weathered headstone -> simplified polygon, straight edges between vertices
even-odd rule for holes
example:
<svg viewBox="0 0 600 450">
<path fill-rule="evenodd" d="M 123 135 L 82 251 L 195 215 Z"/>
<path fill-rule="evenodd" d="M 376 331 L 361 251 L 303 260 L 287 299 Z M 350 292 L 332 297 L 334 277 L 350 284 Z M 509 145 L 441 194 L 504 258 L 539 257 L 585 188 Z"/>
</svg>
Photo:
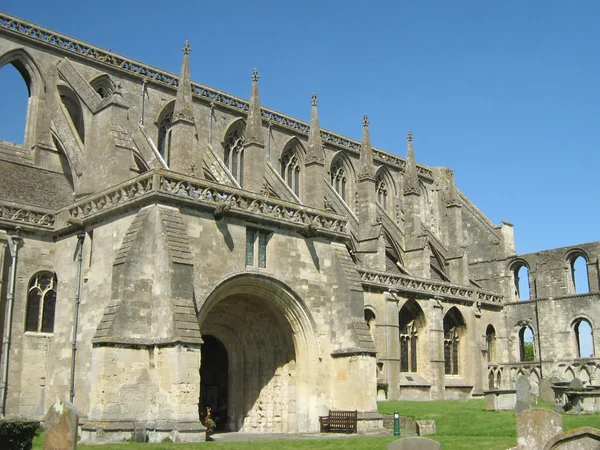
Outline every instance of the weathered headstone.
<svg viewBox="0 0 600 450">
<path fill-rule="evenodd" d="M 541 380 L 539 386 L 540 394 L 540 398 L 545 402 L 555 402 L 555 394 L 551 386 L 556 382 L 560 381 L 560 379 L 556 377 L 551 377 L 549 378 L 545 378 Z"/>
<path fill-rule="evenodd" d="M 584 386 L 582 382 L 579 378 L 576 378 L 572 379 L 569 385 L 569 389 L 576 390 L 583 390 L 584 388 Z"/>
<path fill-rule="evenodd" d="M 517 447 L 518 450 L 539 450 L 544 448 L 544 444 L 550 439 L 562 432 L 562 417 L 558 414 L 550 410 L 540 409 L 529 409 L 518 414 L 516 419 Z"/>
<path fill-rule="evenodd" d="M 585 427 L 561 433 L 548 441 L 542 449 L 545 450 L 600 450 L 600 430 L 593 428 Z"/>
<path fill-rule="evenodd" d="M 515 414 L 519 414 L 521 412 L 529 409 L 531 401 L 530 387 L 530 383 L 528 378 L 524 376 L 519 376 L 516 381 L 515 385 L 516 389 L 516 397 Z"/>
<path fill-rule="evenodd" d="M 59 401 L 50 407 L 46 415 L 44 425 L 44 450 L 76 450 L 77 440 L 78 416 L 75 407 L 71 403 L 64 401 Z"/>
<path fill-rule="evenodd" d="M 435 420 L 418 420 L 416 421 L 417 425 L 417 432 L 418 436 L 422 436 L 434 434 L 436 433 L 436 424 Z"/>
<path fill-rule="evenodd" d="M 443 447 L 436 441 L 427 438 L 419 437 L 406 437 L 393 442 L 387 445 L 387 450 L 439 450 Z"/>
</svg>

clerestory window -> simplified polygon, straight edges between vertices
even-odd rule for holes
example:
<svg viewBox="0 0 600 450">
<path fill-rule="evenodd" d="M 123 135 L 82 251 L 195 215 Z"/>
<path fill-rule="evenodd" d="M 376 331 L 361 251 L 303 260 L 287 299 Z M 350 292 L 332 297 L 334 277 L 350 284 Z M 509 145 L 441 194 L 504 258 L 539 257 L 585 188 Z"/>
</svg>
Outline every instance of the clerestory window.
<svg viewBox="0 0 600 450">
<path fill-rule="evenodd" d="M 25 331 L 52 333 L 54 330 L 54 325 L 57 294 L 57 280 L 56 276 L 53 272 L 46 271 L 35 274 L 29 284 L 27 302 Z"/>
</svg>

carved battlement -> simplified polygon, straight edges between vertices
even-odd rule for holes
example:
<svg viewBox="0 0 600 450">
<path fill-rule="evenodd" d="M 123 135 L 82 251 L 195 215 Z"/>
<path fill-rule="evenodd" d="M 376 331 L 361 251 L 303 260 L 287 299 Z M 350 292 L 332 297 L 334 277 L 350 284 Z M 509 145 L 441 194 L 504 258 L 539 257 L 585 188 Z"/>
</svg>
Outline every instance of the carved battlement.
<svg viewBox="0 0 600 450">
<path fill-rule="evenodd" d="M 177 75 L 156 68 L 72 38 L 4 13 L 0 12 L 0 32 L 6 32 L 33 40 L 38 43 L 60 49 L 70 55 L 74 54 L 78 56 L 126 73 L 175 89 L 178 85 L 180 79 Z M 209 102 L 234 111 L 247 113 L 249 106 L 249 102 L 245 100 L 197 83 L 192 82 L 192 91 L 196 96 Z M 283 127 L 308 136 L 311 126 L 307 123 L 267 108 L 261 108 L 262 118 L 270 124 Z M 321 137 L 326 144 L 359 153 L 360 142 L 326 130 L 321 130 Z M 406 161 L 402 158 L 378 149 L 373 148 L 374 159 L 394 166 L 403 172 L 406 166 Z M 417 166 L 419 175 L 429 179 L 434 178 L 431 170 L 423 166 Z"/>
</svg>

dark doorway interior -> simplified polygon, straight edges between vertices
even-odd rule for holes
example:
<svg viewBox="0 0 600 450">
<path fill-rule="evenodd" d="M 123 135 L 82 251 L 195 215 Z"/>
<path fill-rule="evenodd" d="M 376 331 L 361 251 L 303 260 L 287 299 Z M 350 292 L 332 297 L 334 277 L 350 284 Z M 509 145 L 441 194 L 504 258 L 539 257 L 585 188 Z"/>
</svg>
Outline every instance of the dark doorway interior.
<svg viewBox="0 0 600 450">
<path fill-rule="evenodd" d="M 212 417 L 216 424 L 217 430 L 227 430 L 228 384 L 228 357 L 226 348 L 220 340 L 211 335 L 203 335 L 204 344 L 202 345 L 200 378 L 201 376 L 200 397 L 200 417 L 203 423 L 206 416 L 207 407 L 211 408 Z"/>
</svg>

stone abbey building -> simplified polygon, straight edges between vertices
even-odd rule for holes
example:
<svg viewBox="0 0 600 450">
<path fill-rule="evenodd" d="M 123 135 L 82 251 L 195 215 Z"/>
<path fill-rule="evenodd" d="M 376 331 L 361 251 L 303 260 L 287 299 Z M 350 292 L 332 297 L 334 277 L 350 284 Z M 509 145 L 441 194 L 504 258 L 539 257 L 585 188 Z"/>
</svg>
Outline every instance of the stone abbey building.
<svg viewBox="0 0 600 450">
<path fill-rule="evenodd" d="M 382 426 L 375 407 L 378 387 L 392 399 L 452 399 L 480 395 L 487 389 L 512 387 L 518 374 L 527 374 L 535 388 L 542 377 L 577 378 L 592 384 L 600 382 L 598 359 L 581 351 L 582 328 L 595 331 L 600 315 L 598 261 L 600 244 L 593 243 L 517 256 L 510 223 L 493 224 L 456 187 L 451 169 L 417 165 L 410 132 L 405 159 L 370 146 L 368 118 L 363 118 L 361 143 L 320 128 L 315 95 L 309 124 L 260 105 L 258 73 L 253 73 L 249 102 L 190 81 L 188 44 L 184 48 L 181 74 L 175 75 L 0 13 L 0 70 L 10 64 L 19 71 L 29 90 L 27 121 L 22 146 L 0 140 L 0 306 L 1 356 L 0 415 L 40 419 L 55 400 L 71 400 L 80 412 L 83 439 L 94 442 L 127 439 L 136 427 L 146 428 L 150 439 L 201 440 L 201 418 L 209 405 L 223 429 L 268 432 L 318 432 L 318 417 L 331 409 L 358 410 L 360 430 Z M 577 261 L 584 260 L 590 293 L 576 294 L 573 272 Z M 529 293 L 525 292 L 519 279 L 529 281 Z"/>
</svg>

